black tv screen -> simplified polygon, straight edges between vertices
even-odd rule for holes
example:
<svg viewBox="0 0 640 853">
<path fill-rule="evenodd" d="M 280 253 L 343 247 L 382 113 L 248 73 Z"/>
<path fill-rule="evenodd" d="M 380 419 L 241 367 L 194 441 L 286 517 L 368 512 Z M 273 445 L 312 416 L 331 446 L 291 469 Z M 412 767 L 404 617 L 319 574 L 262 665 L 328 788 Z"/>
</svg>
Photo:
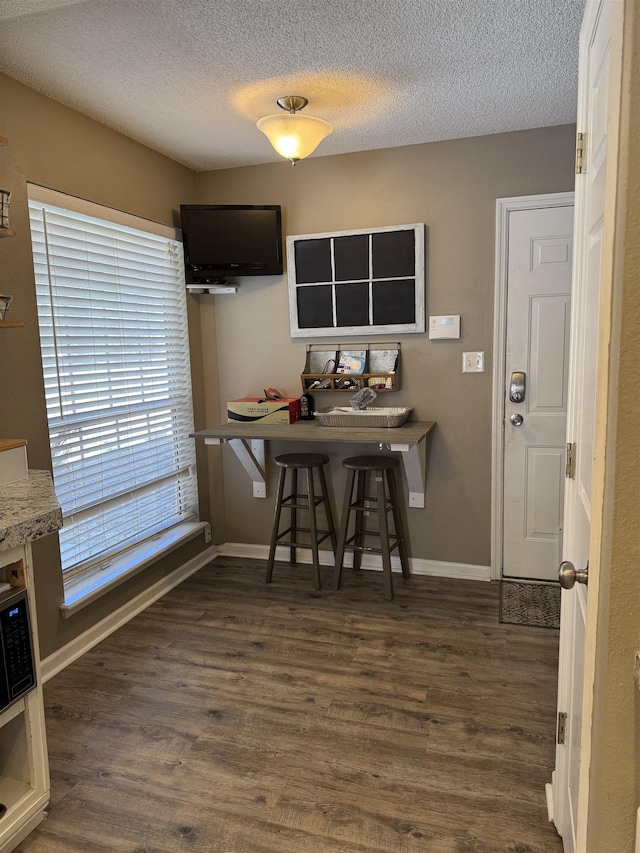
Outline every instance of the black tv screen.
<svg viewBox="0 0 640 853">
<path fill-rule="evenodd" d="M 181 221 L 187 280 L 199 278 L 207 273 L 215 277 L 230 275 L 274 275 L 283 273 L 283 261 L 281 225 L 281 207 L 277 205 L 181 205 Z"/>
</svg>

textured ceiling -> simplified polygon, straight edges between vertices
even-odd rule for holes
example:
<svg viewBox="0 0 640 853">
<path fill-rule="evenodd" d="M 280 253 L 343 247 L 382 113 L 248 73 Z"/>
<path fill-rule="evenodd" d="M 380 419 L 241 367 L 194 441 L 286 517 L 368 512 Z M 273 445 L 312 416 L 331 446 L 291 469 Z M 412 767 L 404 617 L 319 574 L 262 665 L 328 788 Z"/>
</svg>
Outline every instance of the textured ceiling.
<svg viewBox="0 0 640 853">
<path fill-rule="evenodd" d="M 310 99 L 306 112 L 328 120 L 335 128 L 313 157 L 567 123 L 575 120 L 579 29 L 584 0 L 0 0 L 0 70 L 41 92 L 199 171 L 281 160 L 255 126 L 257 118 L 277 111 L 276 98 L 297 93 Z"/>
</svg>

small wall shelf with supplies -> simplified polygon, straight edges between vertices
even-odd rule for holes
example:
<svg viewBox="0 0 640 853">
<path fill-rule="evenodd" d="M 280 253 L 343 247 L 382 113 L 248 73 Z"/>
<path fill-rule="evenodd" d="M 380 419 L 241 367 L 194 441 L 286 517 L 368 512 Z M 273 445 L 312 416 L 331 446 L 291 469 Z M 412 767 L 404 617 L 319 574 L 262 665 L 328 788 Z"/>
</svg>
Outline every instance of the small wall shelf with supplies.
<svg viewBox="0 0 640 853">
<path fill-rule="evenodd" d="M 17 232 L 10 228 L 6 225 L 0 225 L 0 238 L 3 238 L 16 236 Z M 2 209 L 2 217 L 0 223 L 6 219 L 8 224 L 8 200 L 11 194 L 6 191 L 0 191 L 6 199 L 6 204 L 7 210 Z M 0 147 L 8 145 L 8 139 L 4 137 L 0 136 Z"/>
<path fill-rule="evenodd" d="M 367 387 L 379 392 L 395 391 L 399 389 L 399 369 L 400 343 L 378 343 L 360 344 L 341 344 L 335 349 L 327 347 L 326 344 L 307 345 L 305 368 L 301 375 L 302 389 L 313 393 L 329 391 L 349 392 L 353 393 Z"/>
<path fill-rule="evenodd" d="M 0 295 L 0 328 L 17 328 L 24 327 L 24 323 L 20 321 L 9 320 L 5 319 L 6 314 L 13 299 L 13 296 Z"/>
</svg>

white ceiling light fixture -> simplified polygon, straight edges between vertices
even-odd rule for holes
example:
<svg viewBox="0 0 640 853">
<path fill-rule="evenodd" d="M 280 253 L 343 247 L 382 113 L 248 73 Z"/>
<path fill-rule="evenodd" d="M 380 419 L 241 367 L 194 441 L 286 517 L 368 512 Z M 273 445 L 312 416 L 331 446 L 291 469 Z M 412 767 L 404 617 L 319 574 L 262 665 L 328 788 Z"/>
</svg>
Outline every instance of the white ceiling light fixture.
<svg viewBox="0 0 640 853">
<path fill-rule="evenodd" d="M 308 100 L 301 96 L 288 96 L 277 99 L 277 104 L 285 113 L 271 115 L 261 118 L 257 123 L 258 129 L 264 133 L 279 154 L 290 161 L 294 165 L 299 160 L 308 156 L 316 149 L 320 142 L 332 132 L 333 128 L 327 121 L 299 113 L 308 104 Z"/>
</svg>

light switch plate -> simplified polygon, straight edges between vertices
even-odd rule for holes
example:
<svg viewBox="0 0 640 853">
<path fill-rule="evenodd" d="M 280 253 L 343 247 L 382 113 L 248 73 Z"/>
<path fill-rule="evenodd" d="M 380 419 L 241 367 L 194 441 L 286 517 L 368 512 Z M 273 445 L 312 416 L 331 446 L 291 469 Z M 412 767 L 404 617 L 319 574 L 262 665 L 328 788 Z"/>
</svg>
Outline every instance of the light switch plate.
<svg viewBox="0 0 640 853">
<path fill-rule="evenodd" d="M 433 315 L 429 317 L 429 339 L 460 339 L 460 315 Z"/>
<path fill-rule="evenodd" d="M 477 373 L 484 372 L 484 352 L 463 352 L 463 362 L 462 373 Z"/>
</svg>

